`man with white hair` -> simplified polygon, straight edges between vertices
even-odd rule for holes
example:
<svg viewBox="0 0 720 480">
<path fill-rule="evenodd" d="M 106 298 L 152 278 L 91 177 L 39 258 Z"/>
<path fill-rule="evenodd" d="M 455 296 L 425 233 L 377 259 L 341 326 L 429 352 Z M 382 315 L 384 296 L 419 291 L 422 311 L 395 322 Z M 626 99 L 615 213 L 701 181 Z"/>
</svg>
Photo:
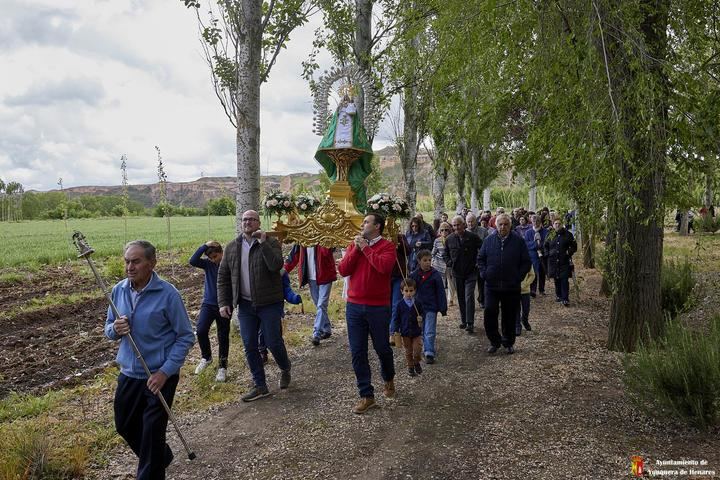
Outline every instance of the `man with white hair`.
<svg viewBox="0 0 720 480">
<path fill-rule="evenodd" d="M 483 244 L 478 257 L 479 271 L 485 282 L 485 295 L 484 324 L 487 336 L 491 344 L 487 353 L 495 353 L 502 343 L 508 354 L 514 353 L 515 333 L 515 321 L 520 303 L 521 284 L 531 267 L 531 263 L 525 242 L 517 235 L 511 234 L 511 219 L 505 213 L 498 215 L 496 222 L 497 234 L 489 236 Z M 502 337 L 498 330 L 498 317 L 501 306 L 502 310 Z"/>
</svg>

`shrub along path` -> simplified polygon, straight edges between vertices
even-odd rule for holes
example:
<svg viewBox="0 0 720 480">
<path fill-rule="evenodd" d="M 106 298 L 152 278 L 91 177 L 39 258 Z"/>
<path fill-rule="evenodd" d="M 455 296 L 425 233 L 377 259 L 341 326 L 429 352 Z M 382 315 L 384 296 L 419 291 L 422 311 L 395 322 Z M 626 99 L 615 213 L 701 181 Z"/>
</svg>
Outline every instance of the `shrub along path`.
<svg viewBox="0 0 720 480">
<path fill-rule="evenodd" d="M 293 356 L 293 383 L 287 391 L 277 390 L 277 368 L 269 367 L 272 397 L 247 404 L 238 402 L 216 411 L 182 417 L 185 435 L 199 457 L 188 463 L 173 431 L 168 434 L 177 458 L 167 472 L 170 479 L 305 478 L 395 478 L 562 479 L 566 478 L 609 479 L 630 477 L 631 456 L 640 454 L 651 469 L 657 460 L 707 460 L 707 468 L 720 472 L 720 440 L 716 431 L 703 433 L 671 421 L 651 420 L 628 401 L 621 382 L 621 355 L 606 350 L 608 300 L 597 296 L 600 277 L 595 271 L 580 271 L 583 297 L 578 301 L 573 290 L 570 309 L 555 303 L 553 294 L 533 300 L 531 314 L 532 332 L 526 332 L 518 339 L 516 355 L 486 355 L 487 341 L 482 328 L 482 312 L 477 312 L 476 334 L 471 336 L 457 328 L 458 316 L 455 306 L 447 317 L 439 318 L 438 341 L 440 350 L 437 364 L 427 366 L 419 378 L 408 377 L 401 349 L 395 349 L 397 398 L 384 399 L 375 354 L 369 351 L 379 407 L 361 416 L 350 413 L 356 394 L 345 330 L 338 320 L 334 336 L 319 347 L 305 346 Z M 98 478 L 131 478 L 136 461 L 124 445 Z M 231 379 L 246 385 L 248 376 Z"/>
</svg>

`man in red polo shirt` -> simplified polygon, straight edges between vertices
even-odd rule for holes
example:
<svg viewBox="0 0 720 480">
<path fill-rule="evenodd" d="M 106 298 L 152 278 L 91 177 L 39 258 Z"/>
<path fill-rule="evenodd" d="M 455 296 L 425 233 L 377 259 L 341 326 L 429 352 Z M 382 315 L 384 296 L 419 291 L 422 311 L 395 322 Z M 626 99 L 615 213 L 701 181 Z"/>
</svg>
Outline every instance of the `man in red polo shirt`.
<svg viewBox="0 0 720 480">
<path fill-rule="evenodd" d="M 361 235 L 356 236 L 353 243 L 349 246 L 338 267 L 340 273 L 349 283 L 347 291 L 346 318 L 353 367 L 356 377 L 360 400 L 352 410 L 357 414 L 364 414 L 369 409 L 377 406 L 374 399 L 374 391 L 371 381 L 371 372 L 368 359 L 368 333 L 372 340 L 373 346 L 380 360 L 381 376 L 385 382 L 384 395 L 389 398 L 395 395 L 393 353 L 389 343 L 388 335 L 390 318 L 391 275 L 396 261 L 396 250 L 393 243 L 382 238 L 385 220 L 381 215 L 370 214 L 363 219 Z"/>
</svg>

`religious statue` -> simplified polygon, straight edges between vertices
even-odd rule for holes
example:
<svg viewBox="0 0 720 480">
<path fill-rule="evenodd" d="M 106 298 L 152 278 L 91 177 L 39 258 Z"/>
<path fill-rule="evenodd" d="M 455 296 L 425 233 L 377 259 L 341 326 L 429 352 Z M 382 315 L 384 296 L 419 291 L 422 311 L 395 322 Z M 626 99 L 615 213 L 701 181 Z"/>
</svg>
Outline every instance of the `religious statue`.
<svg viewBox="0 0 720 480">
<path fill-rule="evenodd" d="M 315 159 L 321 164 L 332 181 L 348 181 L 354 195 L 356 208 L 361 212 L 365 211 L 366 201 L 366 191 L 365 180 L 371 172 L 371 162 L 373 151 L 362 123 L 360 119 L 353 99 L 346 93 L 337 108 L 315 154 Z"/>
</svg>

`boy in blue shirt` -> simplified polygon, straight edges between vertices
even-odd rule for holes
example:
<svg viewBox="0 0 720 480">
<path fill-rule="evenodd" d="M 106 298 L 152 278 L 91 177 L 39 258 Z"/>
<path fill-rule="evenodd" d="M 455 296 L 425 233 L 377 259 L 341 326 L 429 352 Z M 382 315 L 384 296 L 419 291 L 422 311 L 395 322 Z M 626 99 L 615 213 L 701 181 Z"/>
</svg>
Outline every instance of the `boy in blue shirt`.
<svg viewBox="0 0 720 480">
<path fill-rule="evenodd" d="M 217 327 L 217 333 L 219 349 L 219 366 L 216 376 L 216 382 L 225 382 L 227 374 L 227 361 L 229 350 L 230 319 L 224 318 L 220 315 L 217 299 L 217 276 L 219 265 L 223 256 L 223 248 L 217 241 L 209 241 L 199 247 L 189 260 L 189 265 L 205 270 L 204 294 L 203 301 L 196 325 L 196 333 L 202 357 L 195 370 L 195 374 L 199 374 L 207 368 L 212 362 L 212 355 L 209 337 L 209 330 L 215 320 Z M 204 254 L 208 258 L 202 258 Z"/>
<path fill-rule="evenodd" d="M 397 303 L 393 320 L 396 327 L 396 331 L 402 335 L 402 339 L 409 375 L 413 377 L 423 372 L 420 364 L 422 351 L 422 326 L 417 322 L 422 322 L 423 314 L 422 306 L 415 300 L 416 286 L 415 281 L 410 278 L 406 278 L 401 283 L 401 290 L 404 297 Z"/>
<path fill-rule="evenodd" d="M 424 352 L 427 364 L 435 364 L 436 350 L 435 346 L 437 317 L 438 312 L 445 316 L 447 312 L 447 299 L 442 275 L 431 266 L 432 260 L 432 253 L 427 250 L 421 250 L 418 254 L 418 269 L 411 273 L 409 278 L 413 280 L 417 286 L 417 293 L 416 298 L 424 313 L 423 340 Z"/>
</svg>

